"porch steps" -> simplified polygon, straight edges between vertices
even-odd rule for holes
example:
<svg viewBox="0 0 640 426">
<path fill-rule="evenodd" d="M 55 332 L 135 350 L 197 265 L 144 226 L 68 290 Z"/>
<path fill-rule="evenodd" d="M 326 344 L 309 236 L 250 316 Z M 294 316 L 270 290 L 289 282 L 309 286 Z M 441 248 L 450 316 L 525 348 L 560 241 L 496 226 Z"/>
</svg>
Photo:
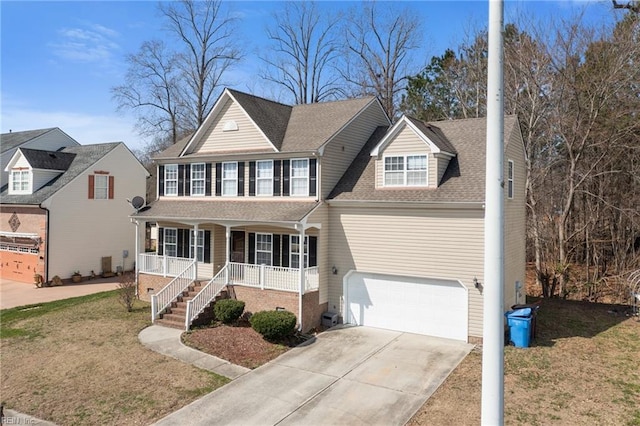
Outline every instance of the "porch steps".
<svg viewBox="0 0 640 426">
<path fill-rule="evenodd" d="M 197 281 L 193 281 L 195 282 L 186 289 L 166 310 L 156 321 L 157 324 L 168 327 L 184 330 L 185 326 L 186 310 L 187 302 L 195 297 L 207 282 Z M 216 297 L 193 322 L 193 325 L 199 325 L 213 320 L 214 316 L 212 308 L 213 304 L 218 300 L 228 298 L 228 294 L 226 290 L 222 290 Z"/>
</svg>

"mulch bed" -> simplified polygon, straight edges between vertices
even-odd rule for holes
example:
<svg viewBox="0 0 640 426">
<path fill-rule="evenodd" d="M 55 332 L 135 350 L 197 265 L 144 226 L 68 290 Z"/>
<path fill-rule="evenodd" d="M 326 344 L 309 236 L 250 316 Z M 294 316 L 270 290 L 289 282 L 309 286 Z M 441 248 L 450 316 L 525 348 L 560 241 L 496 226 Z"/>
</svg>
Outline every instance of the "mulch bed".
<svg viewBox="0 0 640 426">
<path fill-rule="evenodd" d="M 227 325 L 216 323 L 210 327 L 197 329 L 187 333 L 183 334 L 182 341 L 187 345 L 235 364 L 253 369 L 274 359 L 291 348 L 303 342 L 303 338 L 294 336 L 282 342 L 268 342 L 246 322 L 240 322 L 234 325 Z"/>
</svg>

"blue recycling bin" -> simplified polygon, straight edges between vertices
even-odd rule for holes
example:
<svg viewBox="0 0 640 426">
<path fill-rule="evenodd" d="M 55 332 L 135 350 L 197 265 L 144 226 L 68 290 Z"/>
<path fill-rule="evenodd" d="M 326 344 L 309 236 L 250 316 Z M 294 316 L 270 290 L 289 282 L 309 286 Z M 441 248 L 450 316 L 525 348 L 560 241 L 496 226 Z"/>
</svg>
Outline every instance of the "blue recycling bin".
<svg viewBox="0 0 640 426">
<path fill-rule="evenodd" d="M 510 342 L 514 344 L 515 347 L 524 348 L 528 348 L 530 343 L 531 329 L 532 312 L 531 308 L 522 308 L 524 309 L 519 309 L 505 313 L 505 315 L 509 329 Z"/>
</svg>

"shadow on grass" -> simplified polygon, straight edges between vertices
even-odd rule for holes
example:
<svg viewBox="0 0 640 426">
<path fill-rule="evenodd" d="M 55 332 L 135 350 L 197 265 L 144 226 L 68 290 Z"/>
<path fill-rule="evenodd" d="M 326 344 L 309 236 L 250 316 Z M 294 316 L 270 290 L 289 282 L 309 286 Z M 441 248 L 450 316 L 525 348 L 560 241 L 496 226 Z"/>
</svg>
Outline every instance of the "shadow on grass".
<svg viewBox="0 0 640 426">
<path fill-rule="evenodd" d="M 535 337 L 530 346 L 553 346 L 558 339 L 576 337 L 591 338 L 612 328 L 628 319 L 632 309 L 626 305 L 617 305 L 557 299 L 548 299 L 528 298 L 529 303 L 540 301 L 540 308 L 537 313 Z"/>
</svg>

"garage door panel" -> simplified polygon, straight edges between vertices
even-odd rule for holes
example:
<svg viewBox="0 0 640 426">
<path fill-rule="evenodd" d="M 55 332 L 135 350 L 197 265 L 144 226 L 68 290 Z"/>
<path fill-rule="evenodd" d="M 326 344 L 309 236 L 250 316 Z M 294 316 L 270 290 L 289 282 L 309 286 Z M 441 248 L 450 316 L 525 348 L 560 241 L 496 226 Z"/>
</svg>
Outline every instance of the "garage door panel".
<svg viewBox="0 0 640 426">
<path fill-rule="evenodd" d="M 467 291 L 459 282 L 446 280 L 431 280 L 418 278 L 387 276 L 375 274 L 353 273 L 348 279 L 346 285 L 347 310 L 346 321 L 354 324 L 443 337 L 467 341 Z"/>
</svg>

